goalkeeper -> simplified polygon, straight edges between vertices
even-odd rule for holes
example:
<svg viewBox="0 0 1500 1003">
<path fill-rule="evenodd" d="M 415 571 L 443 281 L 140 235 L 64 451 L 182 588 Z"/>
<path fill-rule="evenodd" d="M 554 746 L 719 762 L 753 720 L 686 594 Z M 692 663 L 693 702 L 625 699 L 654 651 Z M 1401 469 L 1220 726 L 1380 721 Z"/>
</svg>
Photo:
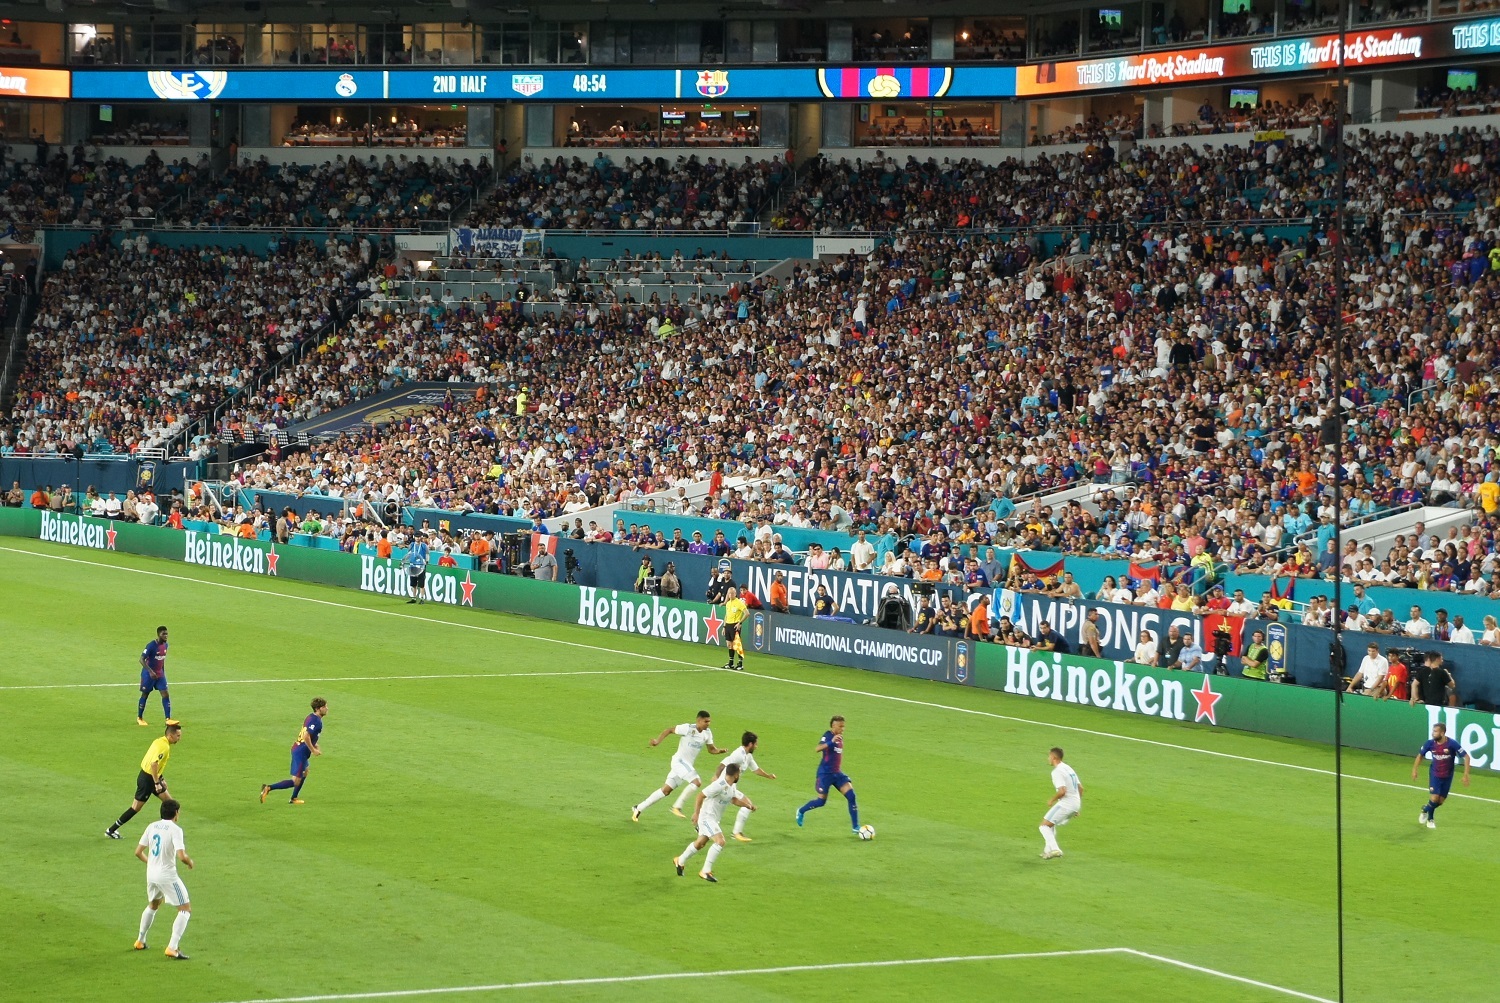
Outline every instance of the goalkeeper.
<svg viewBox="0 0 1500 1003">
<path fill-rule="evenodd" d="M 165 725 L 164 735 L 152 742 L 141 763 L 135 795 L 130 807 L 103 832 L 108 839 L 120 839 L 119 829 L 140 811 L 153 795 L 164 802 L 170 798 L 164 777 L 164 771 L 170 758 L 171 747 L 180 741 L 182 728 L 179 721 L 168 719 Z"/>
</svg>

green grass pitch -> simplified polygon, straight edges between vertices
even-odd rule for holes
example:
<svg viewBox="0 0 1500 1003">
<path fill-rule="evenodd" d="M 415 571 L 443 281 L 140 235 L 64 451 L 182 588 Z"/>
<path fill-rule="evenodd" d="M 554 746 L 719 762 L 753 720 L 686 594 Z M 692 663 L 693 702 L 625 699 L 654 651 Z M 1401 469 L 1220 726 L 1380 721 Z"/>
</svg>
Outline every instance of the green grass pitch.
<svg viewBox="0 0 1500 1003">
<path fill-rule="evenodd" d="M 1331 749 L 754 655 L 745 675 L 712 670 L 723 652 L 507 616 L 402 604 L 377 596 L 8 539 L 0 540 L 0 699 L 8 729 L 0 754 L 9 928 L 0 957 L 0 999 L 204 1003 L 483 987 L 419 1000 L 657 1000 L 693 993 L 746 1001 L 975 999 L 1264 1001 L 1335 997 L 1333 777 L 1274 764 L 1331 769 Z M 1416 825 L 1424 792 L 1410 785 L 1409 760 L 1352 752 L 1345 781 L 1348 1000 L 1500 999 L 1500 784 L 1484 771 L 1440 812 L 1436 832 Z M 162 958 L 171 917 L 158 919 L 150 952 L 132 952 L 145 869 L 130 855 L 154 803 L 113 843 L 100 832 L 129 802 L 139 760 L 163 716 L 153 695 L 146 729 L 134 725 L 138 654 L 158 623 L 170 625 L 174 713 L 186 726 L 167 773 L 198 870 L 184 873 L 195 906 L 180 965 Z M 729 843 L 714 887 L 670 866 L 691 832 L 660 803 L 632 825 L 628 808 L 663 781 L 671 751 L 647 740 L 707 707 L 719 745 L 732 746 L 746 727 L 761 734 L 760 762 L 780 779 L 749 778 L 743 790 L 759 804 L 747 844 Z M 855 841 L 841 800 L 794 826 L 793 811 L 810 795 L 816 741 L 834 712 L 848 718 L 846 765 L 877 840 Z M 1061 744 L 1087 788 L 1083 817 L 1059 832 L 1065 858 L 1042 862 L 1037 823 L 1049 794 L 1046 749 Z M 301 806 L 257 801 L 260 783 L 285 777 L 289 748 L 313 695 L 330 700 L 322 758 L 315 760 Z M 918 965 L 869 964 L 912 959 L 958 959 Z"/>
</svg>

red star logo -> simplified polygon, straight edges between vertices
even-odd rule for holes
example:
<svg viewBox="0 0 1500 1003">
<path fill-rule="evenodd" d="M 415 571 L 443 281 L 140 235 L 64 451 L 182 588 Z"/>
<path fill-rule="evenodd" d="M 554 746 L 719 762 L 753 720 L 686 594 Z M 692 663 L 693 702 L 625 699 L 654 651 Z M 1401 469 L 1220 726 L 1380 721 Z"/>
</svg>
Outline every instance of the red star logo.
<svg viewBox="0 0 1500 1003">
<path fill-rule="evenodd" d="M 464 581 L 460 583 L 463 591 L 463 596 L 461 601 L 461 605 L 473 606 L 473 595 L 476 587 L 476 583 L 472 582 L 471 572 L 466 571 L 466 576 Z"/>
<path fill-rule="evenodd" d="M 267 558 L 268 570 L 269 575 L 274 576 L 278 576 L 277 565 L 280 556 L 275 550 L 274 541 L 271 545 Z"/>
<path fill-rule="evenodd" d="M 116 550 L 116 541 L 117 533 L 111 521 L 106 534 L 107 538 L 107 550 Z"/>
<path fill-rule="evenodd" d="M 1197 722 L 1207 718 L 1212 725 L 1217 725 L 1215 707 L 1216 703 L 1222 698 L 1223 694 L 1214 692 L 1211 688 L 1210 676 L 1205 675 L 1201 689 L 1191 691 L 1197 703 L 1197 708 L 1194 721 Z"/>
<path fill-rule="evenodd" d="M 707 634 L 707 640 L 713 643 L 719 643 L 719 638 L 718 633 L 723 621 L 718 618 L 716 614 L 715 608 L 711 606 L 709 614 L 704 617 L 704 621 Z"/>
</svg>

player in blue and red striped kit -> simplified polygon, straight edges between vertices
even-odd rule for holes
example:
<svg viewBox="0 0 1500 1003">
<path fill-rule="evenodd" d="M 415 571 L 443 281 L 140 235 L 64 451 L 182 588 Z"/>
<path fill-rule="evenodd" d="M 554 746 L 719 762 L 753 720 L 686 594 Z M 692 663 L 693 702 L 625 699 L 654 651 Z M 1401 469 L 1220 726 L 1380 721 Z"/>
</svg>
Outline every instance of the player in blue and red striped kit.
<svg viewBox="0 0 1500 1003">
<path fill-rule="evenodd" d="M 299 794 L 305 783 L 311 756 L 322 755 L 319 741 L 328 707 L 327 701 L 321 697 L 312 699 L 310 714 L 306 716 L 301 730 L 293 745 L 289 779 L 270 784 L 262 785 L 260 799 L 263 804 L 271 790 L 292 789 L 289 804 L 304 804 Z"/>
<path fill-rule="evenodd" d="M 1471 758 L 1458 742 L 1446 736 L 1446 725 L 1440 723 L 1433 725 L 1432 738 L 1425 742 L 1414 760 L 1412 778 L 1416 780 L 1422 759 L 1430 754 L 1429 775 L 1429 799 L 1423 806 L 1419 815 L 1419 824 L 1424 824 L 1431 829 L 1436 829 L 1435 812 L 1445 801 L 1453 780 L 1456 760 L 1461 757 L 1464 763 L 1463 784 L 1468 787 L 1470 780 L 1469 774 Z"/>
<path fill-rule="evenodd" d="M 842 770 L 844 717 L 835 715 L 830 721 L 830 728 L 825 733 L 816 749 L 821 755 L 815 782 L 816 797 L 797 810 L 796 824 L 802 827 L 806 812 L 825 806 L 830 791 L 837 790 L 844 795 L 847 801 L 853 831 L 857 836 L 860 827 L 857 802 L 850 778 Z"/>
<path fill-rule="evenodd" d="M 145 707 L 149 696 L 153 690 L 161 693 L 164 716 L 168 719 L 172 717 L 170 696 L 165 673 L 165 663 L 168 652 L 168 627 L 159 625 L 154 639 L 145 646 L 140 659 L 141 670 L 137 722 L 142 727 L 148 723 L 144 718 Z"/>
</svg>

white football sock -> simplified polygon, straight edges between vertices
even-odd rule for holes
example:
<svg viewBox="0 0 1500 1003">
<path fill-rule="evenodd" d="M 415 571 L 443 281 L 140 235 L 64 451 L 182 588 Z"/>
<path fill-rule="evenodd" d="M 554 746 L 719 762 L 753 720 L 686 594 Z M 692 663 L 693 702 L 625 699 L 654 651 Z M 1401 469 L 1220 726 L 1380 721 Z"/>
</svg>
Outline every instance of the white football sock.
<svg viewBox="0 0 1500 1003">
<path fill-rule="evenodd" d="M 644 801 L 637 805 L 635 811 L 642 812 L 657 802 L 663 799 L 666 795 L 658 788 L 651 793 Z"/>
<path fill-rule="evenodd" d="M 689 782 L 679 790 L 678 795 L 674 803 L 674 807 L 681 811 L 684 807 L 685 803 L 691 794 L 695 798 L 698 788 Z"/>
<path fill-rule="evenodd" d="M 695 841 L 690 843 L 682 854 L 678 858 L 681 863 L 684 863 L 699 851 Z"/>
<path fill-rule="evenodd" d="M 1038 827 L 1043 837 L 1047 851 L 1057 851 L 1059 848 L 1055 836 L 1055 831 L 1054 827 L 1043 825 Z"/>
<path fill-rule="evenodd" d="M 190 917 L 190 912 L 179 911 L 173 923 L 171 940 L 168 946 L 170 950 L 177 950 L 181 939 L 188 925 Z"/>
<path fill-rule="evenodd" d="M 723 846 L 713 843 L 708 850 L 704 866 L 702 870 L 703 873 L 712 873 L 716 859 L 723 850 Z"/>
<path fill-rule="evenodd" d="M 157 911 L 147 907 L 142 913 L 139 931 L 137 939 L 140 942 L 145 943 Z"/>
<path fill-rule="evenodd" d="M 733 833 L 737 835 L 742 835 L 747 822 L 751 814 L 750 809 L 742 807 L 738 811 L 733 829 Z"/>
</svg>

